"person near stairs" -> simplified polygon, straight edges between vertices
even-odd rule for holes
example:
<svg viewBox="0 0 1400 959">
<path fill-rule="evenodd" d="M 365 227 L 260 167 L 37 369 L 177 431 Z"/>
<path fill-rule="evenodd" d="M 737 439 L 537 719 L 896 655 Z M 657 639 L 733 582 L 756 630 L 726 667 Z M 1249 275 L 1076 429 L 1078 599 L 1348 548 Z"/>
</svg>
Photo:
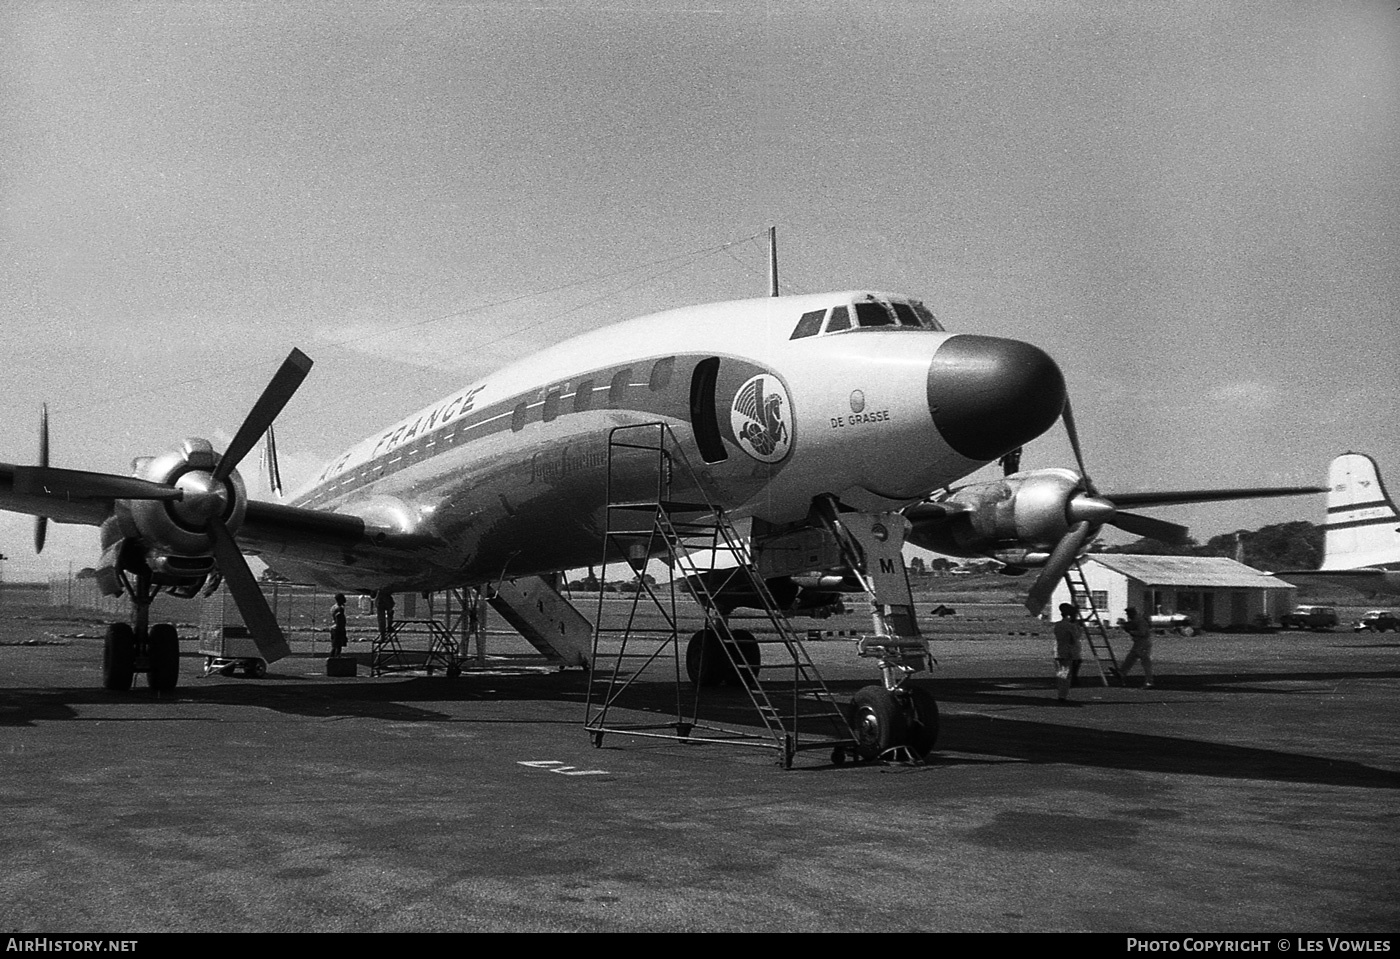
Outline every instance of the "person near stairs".
<svg viewBox="0 0 1400 959">
<path fill-rule="evenodd" d="M 1123 660 L 1120 672 L 1126 684 L 1126 676 L 1136 662 L 1141 661 L 1144 675 L 1144 688 L 1154 687 L 1154 679 L 1152 657 L 1153 631 L 1149 620 L 1139 614 L 1136 608 L 1129 607 L 1125 609 L 1126 618 L 1118 623 L 1132 639 L 1132 648 Z"/>
<path fill-rule="evenodd" d="M 1077 607 L 1070 603 L 1063 603 L 1058 607 L 1062 617 L 1054 626 L 1057 693 L 1057 702 L 1068 703 L 1069 690 L 1075 681 L 1082 662 L 1082 652 L 1081 639 L 1083 635 L 1083 626 L 1079 623 Z"/>
</svg>

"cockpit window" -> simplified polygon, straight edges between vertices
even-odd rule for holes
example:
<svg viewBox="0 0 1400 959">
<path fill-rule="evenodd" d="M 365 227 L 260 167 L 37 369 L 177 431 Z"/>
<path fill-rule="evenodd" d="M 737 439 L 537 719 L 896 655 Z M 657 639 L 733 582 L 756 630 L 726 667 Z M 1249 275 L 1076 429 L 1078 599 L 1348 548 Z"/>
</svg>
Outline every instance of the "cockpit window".
<svg viewBox="0 0 1400 959">
<path fill-rule="evenodd" d="M 821 327 L 822 321 L 826 314 L 825 309 L 804 313 L 789 339 L 795 339 L 813 336 L 817 334 Z"/>
<path fill-rule="evenodd" d="M 895 320 L 879 302 L 856 302 L 855 307 L 858 325 L 863 328 L 895 325 Z"/>
<path fill-rule="evenodd" d="M 848 329 L 851 325 L 848 308 L 845 306 L 837 306 L 832 309 L 824 332 L 830 333 Z"/>
<path fill-rule="evenodd" d="M 914 311 L 923 323 L 926 328 L 938 331 L 943 331 L 943 328 L 934 315 L 924 304 L 916 301 L 911 304 Z"/>
<path fill-rule="evenodd" d="M 891 300 L 865 295 L 854 304 L 833 306 L 829 311 L 817 310 L 802 314 L 789 339 L 807 338 L 822 333 L 828 334 L 857 329 L 897 327 L 901 329 L 943 331 L 942 327 L 933 315 L 922 303 L 912 300 Z"/>
<path fill-rule="evenodd" d="M 893 302 L 891 306 L 901 326 L 920 328 L 922 324 L 912 308 L 908 304 L 900 302 Z"/>
</svg>

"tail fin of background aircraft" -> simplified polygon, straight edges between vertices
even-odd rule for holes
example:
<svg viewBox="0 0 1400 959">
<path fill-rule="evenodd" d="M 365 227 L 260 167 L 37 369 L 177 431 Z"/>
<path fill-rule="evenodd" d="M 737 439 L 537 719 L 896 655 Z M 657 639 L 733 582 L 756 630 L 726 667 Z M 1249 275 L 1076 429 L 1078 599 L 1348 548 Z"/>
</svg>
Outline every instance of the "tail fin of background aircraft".
<svg viewBox="0 0 1400 959">
<path fill-rule="evenodd" d="M 270 492 L 280 501 L 284 499 L 283 491 L 278 460 L 274 426 L 269 424 L 264 438 L 265 443 L 261 458 L 261 463 Z"/>
<path fill-rule="evenodd" d="M 1400 513 L 1382 485 L 1377 465 L 1371 457 L 1356 453 L 1346 453 L 1333 460 L 1330 466 L 1323 570 L 1340 570 L 1400 564 Z"/>
</svg>

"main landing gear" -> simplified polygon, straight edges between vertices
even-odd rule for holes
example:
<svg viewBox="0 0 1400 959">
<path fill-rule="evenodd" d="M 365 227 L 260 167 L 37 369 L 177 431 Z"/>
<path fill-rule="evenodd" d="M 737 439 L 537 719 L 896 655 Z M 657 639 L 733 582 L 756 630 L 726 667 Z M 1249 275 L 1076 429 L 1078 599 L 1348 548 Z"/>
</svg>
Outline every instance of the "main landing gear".
<svg viewBox="0 0 1400 959">
<path fill-rule="evenodd" d="M 117 622 L 109 625 L 104 642 L 103 687 L 113 691 L 130 691 L 136 673 L 145 672 L 149 688 L 157 692 L 171 691 L 178 685 L 179 669 L 179 639 L 175 627 L 168 623 L 148 625 L 149 606 L 155 595 L 148 575 L 140 574 L 134 587 L 126 583 L 134 611 L 134 624 Z"/>
<path fill-rule="evenodd" d="M 851 700 L 850 725 L 856 740 L 856 752 L 861 760 L 871 761 L 887 757 L 922 761 L 935 746 L 939 732 L 939 715 L 933 695 L 920 686 L 906 685 L 891 690 L 882 685 L 872 685 L 860 689 Z"/>
</svg>

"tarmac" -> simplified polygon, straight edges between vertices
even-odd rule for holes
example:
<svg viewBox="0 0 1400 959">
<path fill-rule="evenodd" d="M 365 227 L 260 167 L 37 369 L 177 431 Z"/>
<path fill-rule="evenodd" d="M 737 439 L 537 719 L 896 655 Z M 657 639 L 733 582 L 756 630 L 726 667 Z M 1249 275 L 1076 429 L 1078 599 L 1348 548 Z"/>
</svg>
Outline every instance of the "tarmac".
<svg viewBox="0 0 1400 959">
<path fill-rule="evenodd" d="M 1217 635 L 1158 639 L 1156 688 L 1102 687 L 1087 668 L 1068 708 L 1056 705 L 1047 639 L 998 635 L 933 642 L 940 666 L 926 682 L 942 709 L 942 738 L 926 764 L 833 764 L 825 753 L 804 753 L 785 771 L 772 750 L 609 735 L 598 749 L 584 729 L 585 674 L 508 666 L 460 675 L 327 678 L 324 659 L 302 652 L 272 665 L 265 679 L 198 675 L 202 660 L 187 641 L 180 687 L 161 699 L 139 684 L 125 695 L 100 689 L 101 638 L 92 624 L 64 624 L 39 608 L 8 614 L 0 636 L 0 929 L 22 933 L 221 931 L 988 931 L 1394 933 L 1400 910 L 1400 634 Z M 877 675 L 845 639 L 808 644 L 837 698 L 845 700 Z"/>
</svg>

